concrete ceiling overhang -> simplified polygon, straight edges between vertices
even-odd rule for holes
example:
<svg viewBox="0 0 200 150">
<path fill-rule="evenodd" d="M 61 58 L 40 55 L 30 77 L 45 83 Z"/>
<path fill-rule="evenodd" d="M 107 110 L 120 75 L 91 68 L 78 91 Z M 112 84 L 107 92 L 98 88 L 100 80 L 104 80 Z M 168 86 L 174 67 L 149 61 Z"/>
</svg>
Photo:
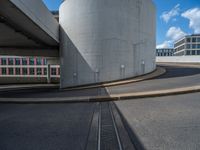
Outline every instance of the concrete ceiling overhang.
<svg viewBox="0 0 200 150">
<path fill-rule="evenodd" d="M 22 54 L 29 55 L 39 55 L 37 56 L 45 55 L 49 56 L 49 55 L 58 57 L 59 35 L 59 24 L 52 14 L 46 7 L 41 0 L 0 0 L 0 55 L 24 55 Z"/>
</svg>

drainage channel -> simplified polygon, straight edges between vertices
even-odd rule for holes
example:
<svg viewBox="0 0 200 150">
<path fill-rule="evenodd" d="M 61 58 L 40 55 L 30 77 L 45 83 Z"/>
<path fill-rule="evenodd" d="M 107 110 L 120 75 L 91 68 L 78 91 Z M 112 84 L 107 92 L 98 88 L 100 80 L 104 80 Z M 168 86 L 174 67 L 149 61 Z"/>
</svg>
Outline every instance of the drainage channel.
<svg viewBox="0 0 200 150">
<path fill-rule="evenodd" d="M 91 127 L 89 132 L 87 144 L 85 150 L 136 150 L 134 146 L 134 145 L 130 139 L 129 135 L 118 112 L 113 103 L 114 102 L 104 102 L 100 103 L 97 103 L 95 108 L 91 122 Z"/>
</svg>

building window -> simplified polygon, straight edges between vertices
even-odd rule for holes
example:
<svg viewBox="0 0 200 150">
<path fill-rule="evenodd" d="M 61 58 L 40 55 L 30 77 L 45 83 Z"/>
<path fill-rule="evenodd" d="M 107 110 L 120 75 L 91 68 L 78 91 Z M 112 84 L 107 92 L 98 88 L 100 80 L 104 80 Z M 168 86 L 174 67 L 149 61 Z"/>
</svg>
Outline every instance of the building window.
<svg viewBox="0 0 200 150">
<path fill-rule="evenodd" d="M 195 52 L 193 49 L 192 54 L 193 55 L 195 55 L 196 50 Z"/>
<path fill-rule="evenodd" d="M 35 73 L 34 68 L 30 68 L 30 75 L 34 75 Z"/>
<path fill-rule="evenodd" d="M 11 58 L 9 58 L 8 61 L 8 65 L 13 65 L 14 63 L 13 59 Z"/>
<path fill-rule="evenodd" d="M 190 44 L 187 44 L 186 47 L 188 49 L 192 48 L 191 47 Z"/>
<path fill-rule="evenodd" d="M 30 58 L 29 61 L 29 65 L 34 65 L 34 58 Z"/>
<path fill-rule="evenodd" d="M 192 49 L 196 49 L 196 44 L 192 44 Z"/>
<path fill-rule="evenodd" d="M 197 55 L 200 55 L 200 50 L 198 50 L 197 53 Z"/>
<path fill-rule="evenodd" d="M 42 73 L 42 69 L 41 68 L 37 68 L 37 75 L 41 75 Z"/>
<path fill-rule="evenodd" d="M 42 63 L 41 64 L 41 59 L 40 58 L 36 58 L 36 63 L 37 65 L 41 65 Z"/>
<path fill-rule="evenodd" d="M 190 43 L 191 41 L 191 39 L 189 38 L 187 38 L 187 42 Z"/>
<path fill-rule="evenodd" d="M 27 75 L 27 68 L 22 68 L 22 71 L 23 75 Z"/>
<path fill-rule="evenodd" d="M 2 75 L 6 75 L 7 73 L 6 72 L 6 68 L 2 68 Z"/>
<path fill-rule="evenodd" d="M 51 68 L 51 75 L 56 75 L 56 68 Z"/>
<path fill-rule="evenodd" d="M 190 51 L 186 51 L 186 55 L 190 55 Z"/>
<path fill-rule="evenodd" d="M 198 39 L 197 37 L 197 42 L 200 42 L 200 36 Z"/>
<path fill-rule="evenodd" d="M 22 65 L 27 65 L 27 59 L 26 58 L 22 58 Z"/>
<path fill-rule="evenodd" d="M 60 68 L 58 68 L 58 75 L 60 75 Z"/>
<path fill-rule="evenodd" d="M 21 59 L 17 58 L 15 60 L 15 65 L 20 65 L 20 60 Z"/>
<path fill-rule="evenodd" d="M 196 38 L 192 38 L 192 42 L 196 42 Z"/>
<path fill-rule="evenodd" d="M 47 64 L 47 60 L 45 58 L 43 61 L 43 65 L 46 65 Z"/>
<path fill-rule="evenodd" d="M 20 68 L 16 68 L 16 75 L 20 75 Z"/>
<path fill-rule="evenodd" d="M 14 73 L 13 68 L 9 68 L 9 75 L 13 75 Z"/>
<path fill-rule="evenodd" d="M 200 49 L 200 44 L 197 44 L 197 48 Z"/>
<path fill-rule="evenodd" d="M 6 58 L 2 58 L 1 61 L 2 66 L 3 65 L 7 65 L 7 63 Z"/>
<path fill-rule="evenodd" d="M 44 75 L 47 75 L 47 68 L 44 68 Z"/>
</svg>

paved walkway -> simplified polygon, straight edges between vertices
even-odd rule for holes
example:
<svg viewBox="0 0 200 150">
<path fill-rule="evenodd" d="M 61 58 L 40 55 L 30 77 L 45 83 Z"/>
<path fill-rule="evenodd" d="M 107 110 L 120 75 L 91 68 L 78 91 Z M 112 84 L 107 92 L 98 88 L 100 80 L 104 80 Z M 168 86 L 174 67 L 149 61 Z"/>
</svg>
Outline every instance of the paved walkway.
<svg viewBox="0 0 200 150">
<path fill-rule="evenodd" d="M 199 149 L 200 145 L 200 98 L 200 93 L 194 93 L 188 94 L 181 95 L 152 98 L 138 99 L 123 101 L 119 101 L 115 102 L 119 110 L 131 129 L 133 136 L 138 142 L 137 144 L 143 146 L 145 150 L 195 150 Z"/>
</svg>

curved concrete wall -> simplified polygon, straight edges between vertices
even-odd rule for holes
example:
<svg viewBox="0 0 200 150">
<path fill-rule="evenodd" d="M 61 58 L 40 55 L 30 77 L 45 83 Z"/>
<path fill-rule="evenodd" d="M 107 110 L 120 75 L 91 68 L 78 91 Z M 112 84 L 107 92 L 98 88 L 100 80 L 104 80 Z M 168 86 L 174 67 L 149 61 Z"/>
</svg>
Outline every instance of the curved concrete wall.
<svg viewBox="0 0 200 150">
<path fill-rule="evenodd" d="M 116 80 L 140 75 L 151 72 L 155 69 L 155 7 L 151 0 L 65 0 L 59 9 L 60 13 L 61 39 L 60 43 L 61 77 L 61 88 L 72 86 L 80 85 Z"/>
</svg>

